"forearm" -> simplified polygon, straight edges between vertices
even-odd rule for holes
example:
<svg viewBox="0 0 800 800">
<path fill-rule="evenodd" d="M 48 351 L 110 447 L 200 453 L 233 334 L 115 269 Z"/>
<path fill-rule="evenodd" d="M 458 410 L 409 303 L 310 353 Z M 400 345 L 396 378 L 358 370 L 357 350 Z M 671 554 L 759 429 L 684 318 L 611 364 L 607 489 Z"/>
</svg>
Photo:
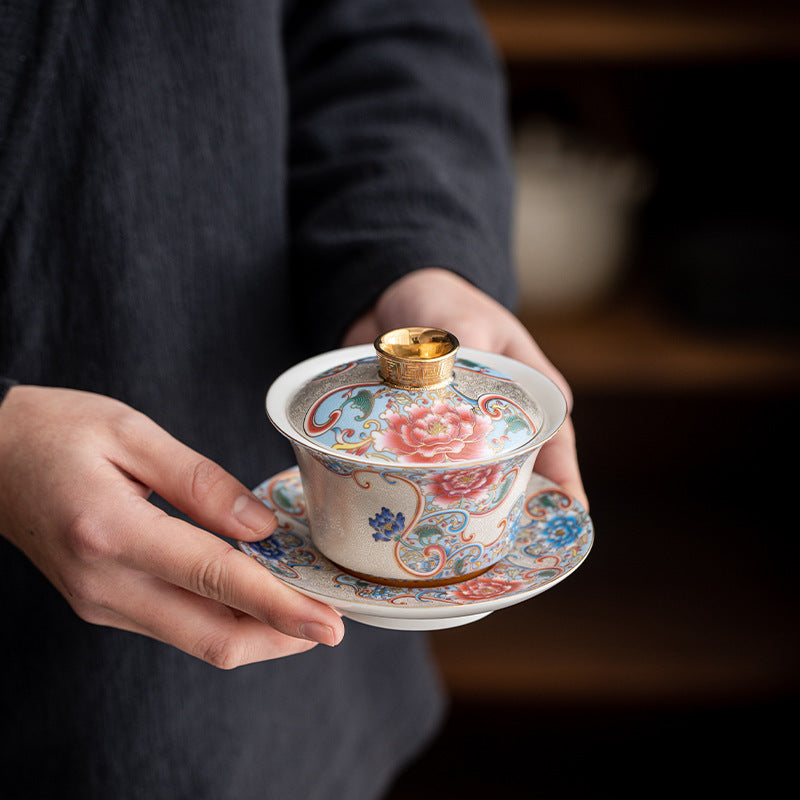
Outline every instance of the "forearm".
<svg viewBox="0 0 800 800">
<path fill-rule="evenodd" d="M 509 255 L 511 176 L 508 155 L 504 87 L 495 55 L 469 5 L 459 0 L 398 3 L 354 0 L 350 3 L 316 4 L 313 22 L 300 15 L 301 2 L 287 25 L 288 72 L 291 95 L 291 204 L 294 267 L 304 313 L 335 341 L 358 312 L 367 309 L 387 286 L 414 269 L 438 265 L 458 273 L 506 305 L 513 303 L 514 285 Z"/>
</svg>

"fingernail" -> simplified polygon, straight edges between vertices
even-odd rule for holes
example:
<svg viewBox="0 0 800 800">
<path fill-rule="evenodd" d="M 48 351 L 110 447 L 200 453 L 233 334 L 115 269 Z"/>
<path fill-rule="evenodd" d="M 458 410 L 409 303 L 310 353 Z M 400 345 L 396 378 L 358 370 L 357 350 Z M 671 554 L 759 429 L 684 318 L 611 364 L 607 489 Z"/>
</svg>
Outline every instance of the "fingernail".
<svg viewBox="0 0 800 800">
<path fill-rule="evenodd" d="M 232 511 L 234 516 L 246 527 L 256 533 L 270 533 L 275 526 L 275 519 L 273 514 L 264 505 L 248 495 L 240 495 L 234 503 Z"/>
<path fill-rule="evenodd" d="M 309 622 L 301 625 L 299 629 L 300 633 L 303 638 L 333 647 L 337 643 L 335 634 L 333 630 L 330 626 L 316 622 Z"/>
</svg>

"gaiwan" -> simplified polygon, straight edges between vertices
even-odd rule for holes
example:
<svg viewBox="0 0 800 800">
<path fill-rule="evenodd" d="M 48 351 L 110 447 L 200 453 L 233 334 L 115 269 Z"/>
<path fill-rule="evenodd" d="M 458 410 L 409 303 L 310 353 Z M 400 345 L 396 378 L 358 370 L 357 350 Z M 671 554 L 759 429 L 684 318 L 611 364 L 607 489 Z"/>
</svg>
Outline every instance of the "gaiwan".
<svg viewBox="0 0 800 800">
<path fill-rule="evenodd" d="M 300 469 L 312 540 L 321 553 L 346 572 L 379 583 L 412 587 L 445 585 L 476 576 L 503 558 L 512 546 L 530 474 L 541 446 L 556 433 L 567 416 L 567 401 L 553 382 L 535 369 L 505 356 L 460 347 L 454 335 L 440 329 L 413 327 L 386 332 L 373 344 L 332 351 L 301 362 L 278 377 L 265 398 L 268 418 L 292 444 Z"/>
</svg>

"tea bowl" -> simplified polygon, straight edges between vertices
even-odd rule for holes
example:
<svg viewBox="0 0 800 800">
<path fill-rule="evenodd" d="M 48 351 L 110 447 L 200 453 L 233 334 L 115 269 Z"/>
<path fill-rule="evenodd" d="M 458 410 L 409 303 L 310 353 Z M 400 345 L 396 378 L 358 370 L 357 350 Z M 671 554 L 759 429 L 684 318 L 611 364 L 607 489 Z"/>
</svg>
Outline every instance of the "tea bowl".
<svg viewBox="0 0 800 800">
<path fill-rule="evenodd" d="M 396 586 L 442 586 L 477 576 L 502 559 L 512 547 L 528 481 L 541 446 L 557 432 L 567 416 L 567 402 L 553 381 L 529 366 L 497 354 L 460 347 L 454 335 L 440 329 L 415 327 L 386 332 L 371 345 L 342 348 L 307 359 L 278 376 L 266 395 L 267 418 L 292 444 L 301 476 L 312 541 L 319 551 L 342 570 L 365 580 Z"/>
</svg>

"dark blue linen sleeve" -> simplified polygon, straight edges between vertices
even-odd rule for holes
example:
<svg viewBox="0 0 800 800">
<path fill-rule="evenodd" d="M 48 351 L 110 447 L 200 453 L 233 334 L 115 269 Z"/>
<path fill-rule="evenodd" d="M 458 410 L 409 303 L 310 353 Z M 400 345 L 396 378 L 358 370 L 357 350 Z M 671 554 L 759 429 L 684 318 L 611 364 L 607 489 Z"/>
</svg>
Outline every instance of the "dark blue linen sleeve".
<svg viewBox="0 0 800 800">
<path fill-rule="evenodd" d="M 445 267 L 459 274 L 509 307 L 514 303 L 515 289 L 509 244 L 512 188 L 504 81 L 499 61 L 477 14 L 466 0 L 353 0 L 298 0 L 290 4 L 285 24 L 286 64 L 290 99 L 290 206 L 293 268 L 297 312 L 329 346 L 337 342 L 355 316 L 370 307 L 384 288 L 410 271 L 427 266 Z"/>
<path fill-rule="evenodd" d="M 0 405 L 3 402 L 8 392 L 13 386 L 18 385 L 16 381 L 6 378 L 0 377 Z"/>
</svg>

